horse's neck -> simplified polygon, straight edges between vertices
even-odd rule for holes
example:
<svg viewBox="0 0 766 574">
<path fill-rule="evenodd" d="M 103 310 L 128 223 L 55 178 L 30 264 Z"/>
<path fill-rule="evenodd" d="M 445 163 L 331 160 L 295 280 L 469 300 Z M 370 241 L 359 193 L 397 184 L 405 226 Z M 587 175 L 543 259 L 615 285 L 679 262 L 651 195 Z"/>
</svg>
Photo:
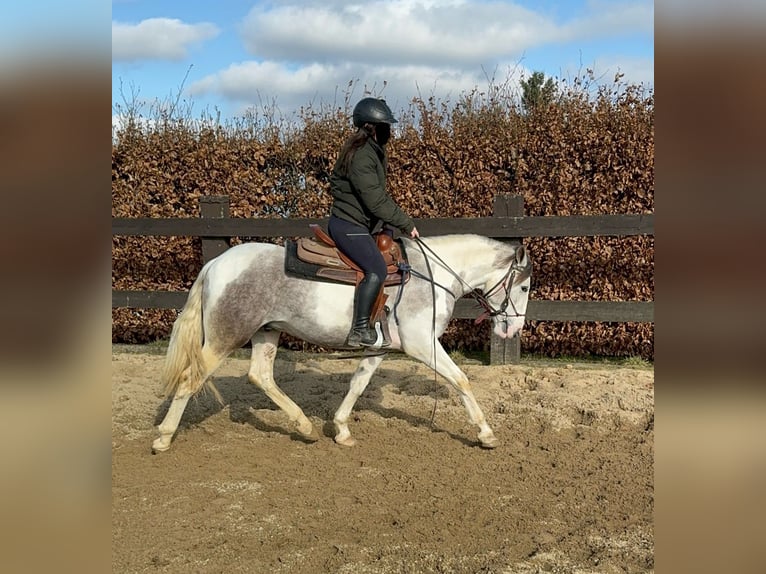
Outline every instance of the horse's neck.
<svg viewBox="0 0 766 574">
<path fill-rule="evenodd" d="M 495 251 L 486 239 L 478 236 L 444 236 L 437 239 L 430 247 L 449 268 L 461 278 L 462 282 L 457 278 L 431 255 L 429 259 L 434 275 L 434 279 L 440 283 L 452 285 L 453 290 L 463 295 L 469 292 L 471 288 L 475 288 L 484 284 L 489 276 L 494 270 L 493 266 Z"/>
</svg>

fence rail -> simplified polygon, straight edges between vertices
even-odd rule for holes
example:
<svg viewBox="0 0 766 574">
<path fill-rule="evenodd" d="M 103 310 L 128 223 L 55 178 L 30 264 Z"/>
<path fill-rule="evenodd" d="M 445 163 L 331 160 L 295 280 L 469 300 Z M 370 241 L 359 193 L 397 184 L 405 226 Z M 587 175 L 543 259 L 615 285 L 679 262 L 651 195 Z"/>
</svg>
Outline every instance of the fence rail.
<svg viewBox="0 0 766 574">
<path fill-rule="evenodd" d="M 569 300 L 557 301 L 529 300 L 526 316 L 527 320 L 556 321 L 595 321 L 618 322 L 653 322 L 653 301 L 579 301 Z M 184 291 L 124 291 L 112 291 L 112 307 L 179 309 L 185 304 L 188 293 Z M 453 318 L 462 319 L 474 319 L 481 313 L 481 309 L 471 299 L 459 299 L 454 309 Z"/>
<path fill-rule="evenodd" d="M 519 241 L 526 237 L 625 236 L 654 234 L 654 214 L 554 216 L 523 217 L 523 200 L 522 196 L 502 195 L 495 198 L 493 216 L 477 218 L 440 218 L 415 220 L 418 229 L 425 236 L 459 233 L 474 233 L 503 240 Z M 202 238 L 203 263 L 226 251 L 231 237 L 295 237 L 312 235 L 308 224 L 317 223 L 326 226 L 327 219 L 246 219 L 229 217 L 228 196 L 201 197 L 200 204 L 201 218 L 134 218 L 112 218 L 112 236 L 197 236 Z M 654 301 L 563 301 L 529 300 L 527 320 L 561 321 L 654 322 Z M 113 290 L 112 307 L 180 309 L 186 301 L 187 292 Z M 501 339 L 492 334 L 490 363 L 518 362 L 520 356 L 519 339 Z M 473 319 L 479 314 L 473 300 L 461 299 L 456 305 L 452 318 Z"/>
<path fill-rule="evenodd" d="M 417 228 L 425 237 L 458 233 L 476 233 L 495 238 L 600 236 L 619 236 L 653 234 L 653 214 L 635 215 L 592 215 L 568 216 L 452 218 L 439 218 L 415 220 Z M 240 218 L 196 219 L 172 218 L 166 219 L 144 218 L 131 219 L 125 218 L 114 218 L 112 225 L 112 235 L 155 236 L 244 237 L 293 237 L 310 235 L 309 224 L 326 224 L 328 219 L 244 219 Z"/>
</svg>

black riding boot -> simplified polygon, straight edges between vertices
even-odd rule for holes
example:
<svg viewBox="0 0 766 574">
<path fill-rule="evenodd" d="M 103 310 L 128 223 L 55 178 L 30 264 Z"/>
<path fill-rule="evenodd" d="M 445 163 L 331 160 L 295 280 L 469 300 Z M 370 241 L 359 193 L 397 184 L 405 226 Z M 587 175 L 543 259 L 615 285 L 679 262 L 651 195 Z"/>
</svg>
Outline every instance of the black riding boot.
<svg viewBox="0 0 766 574">
<path fill-rule="evenodd" d="M 352 323 L 352 327 L 347 338 L 347 345 L 354 348 L 364 346 L 374 346 L 377 340 L 377 332 L 370 325 L 370 317 L 372 309 L 381 287 L 381 281 L 375 273 L 367 273 L 357 287 L 355 292 L 354 303 L 354 314 Z"/>
</svg>

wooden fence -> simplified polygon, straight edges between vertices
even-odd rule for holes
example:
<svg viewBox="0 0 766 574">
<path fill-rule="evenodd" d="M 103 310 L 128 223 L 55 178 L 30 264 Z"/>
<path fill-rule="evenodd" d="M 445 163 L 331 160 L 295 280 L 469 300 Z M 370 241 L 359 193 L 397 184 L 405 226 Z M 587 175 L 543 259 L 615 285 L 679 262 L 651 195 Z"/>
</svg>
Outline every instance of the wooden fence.
<svg viewBox="0 0 766 574">
<path fill-rule="evenodd" d="M 416 219 L 416 224 L 423 237 L 459 233 L 475 233 L 502 240 L 519 241 L 526 237 L 625 236 L 654 234 L 654 214 L 524 217 L 523 197 L 514 195 L 500 195 L 495 198 L 492 217 Z M 319 223 L 326 227 L 327 219 L 258 219 L 230 218 L 229 201 L 226 195 L 200 198 L 200 218 L 112 218 L 112 232 L 114 236 L 197 236 L 202 239 L 203 264 L 228 249 L 230 237 L 295 237 L 312 235 L 308 224 Z M 653 322 L 654 301 L 559 301 L 529 300 L 526 320 L 561 321 Z M 180 309 L 186 301 L 187 292 L 151 291 L 112 291 L 112 307 Z M 493 364 L 516 363 L 520 357 L 519 339 L 502 339 L 492 334 L 489 360 Z M 472 299 L 461 299 L 456 304 L 452 318 L 473 319 L 478 315 Z"/>
</svg>

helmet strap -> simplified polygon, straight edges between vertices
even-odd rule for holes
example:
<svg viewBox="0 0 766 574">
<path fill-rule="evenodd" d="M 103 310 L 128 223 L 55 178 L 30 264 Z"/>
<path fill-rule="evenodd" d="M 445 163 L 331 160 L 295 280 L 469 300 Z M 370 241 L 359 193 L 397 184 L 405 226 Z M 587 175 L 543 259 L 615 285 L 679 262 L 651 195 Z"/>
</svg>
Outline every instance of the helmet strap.
<svg viewBox="0 0 766 574">
<path fill-rule="evenodd" d="M 376 139 L 376 134 L 375 125 L 371 123 L 366 123 L 359 129 L 363 131 L 364 131 L 367 136 Z"/>
</svg>

